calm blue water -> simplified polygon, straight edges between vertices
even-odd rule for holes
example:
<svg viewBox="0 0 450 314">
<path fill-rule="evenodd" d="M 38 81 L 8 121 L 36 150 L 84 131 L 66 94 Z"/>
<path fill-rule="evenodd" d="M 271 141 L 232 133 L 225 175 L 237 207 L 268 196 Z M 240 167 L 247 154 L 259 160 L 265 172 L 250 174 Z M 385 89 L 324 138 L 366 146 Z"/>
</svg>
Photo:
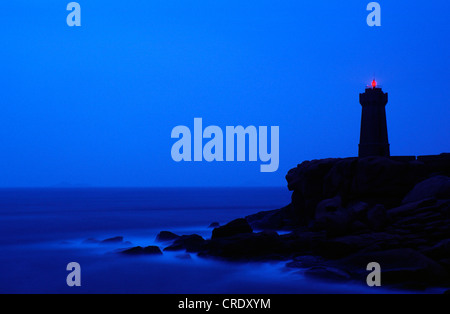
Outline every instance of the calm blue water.
<svg viewBox="0 0 450 314">
<path fill-rule="evenodd" d="M 130 246 L 162 245 L 154 240 L 159 231 L 168 230 L 181 234 L 196 233 L 208 238 L 212 230 L 207 228 L 211 222 L 217 221 L 222 224 L 258 211 L 279 208 L 289 203 L 291 194 L 285 189 L 262 188 L 257 189 L 5 189 L 0 191 L 0 293 L 7 293 L 317 293 L 356 293 L 385 292 L 381 290 L 374 291 L 362 285 L 350 284 L 331 284 L 309 279 L 284 267 L 284 263 L 229 263 L 183 255 L 165 252 L 163 256 L 131 257 L 119 256 L 115 250 Z M 79 262 L 82 269 L 82 287 L 70 288 L 66 286 L 66 265 L 71 262 Z M 122 236 L 132 244 L 103 245 L 96 243 L 82 243 L 89 238 L 101 240 L 115 236 Z"/>
</svg>

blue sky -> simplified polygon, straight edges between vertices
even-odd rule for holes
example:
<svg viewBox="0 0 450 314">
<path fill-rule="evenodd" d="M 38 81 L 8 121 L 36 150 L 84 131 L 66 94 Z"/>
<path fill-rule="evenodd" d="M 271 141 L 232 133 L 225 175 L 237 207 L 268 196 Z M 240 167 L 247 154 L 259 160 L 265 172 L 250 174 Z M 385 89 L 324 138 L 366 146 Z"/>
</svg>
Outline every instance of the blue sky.
<svg viewBox="0 0 450 314">
<path fill-rule="evenodd" d="M 382 9 L 382 27 L 370 28 L 366 23 L 368 1 L 341 1 L 329 0 L 307 1 L 197 1 L 121 1 L 113 0 L 79 1 L 82 9 L 82 27 L 69 28 L 66 23 L 68 1 L 52 0 L 30 1 L 16 0 L 3 3 L 0 12 L 1 42 L 0 187 L 50 186 L 63 182 L 96 186 L 284 186 L 286 171 L 306 159 L 357 156 L 361 110 L 357 98 L 374 76 L 389 95 L 387 110 L 389 136 L 392 155 L 436 154 L 449 151 L 450 45 L 448 38 L 450 4 L 446 1 L 379 1 Z M 171 159 L 171 130 L 178 125 L 193 127 L 194 117 L 202 117 L 204 125 L 280 126 L 280 167 L 276 173 L 259 173 L 260 162 L 176 163 Z"/>
</svg>

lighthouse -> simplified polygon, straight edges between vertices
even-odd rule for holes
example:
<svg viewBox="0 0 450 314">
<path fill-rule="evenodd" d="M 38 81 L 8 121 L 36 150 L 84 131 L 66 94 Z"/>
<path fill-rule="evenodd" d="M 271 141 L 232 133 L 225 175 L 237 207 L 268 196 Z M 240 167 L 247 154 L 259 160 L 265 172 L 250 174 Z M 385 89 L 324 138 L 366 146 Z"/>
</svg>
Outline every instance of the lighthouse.
<svg viewBox="0 0 450 314">
<path fill-rule="evenodd" d="M 360 102 L 362 109 L 361 125 L 359 151 L 359 157 L 376 156 L 390 157 L 390 147 L 388 137 L 385 106 L 386 107 L 388 100 L 388 94 L 383 92 L 374 79 L 371 86 L 366 88 L 365 93 L 360 94 Z"/>
</svg>

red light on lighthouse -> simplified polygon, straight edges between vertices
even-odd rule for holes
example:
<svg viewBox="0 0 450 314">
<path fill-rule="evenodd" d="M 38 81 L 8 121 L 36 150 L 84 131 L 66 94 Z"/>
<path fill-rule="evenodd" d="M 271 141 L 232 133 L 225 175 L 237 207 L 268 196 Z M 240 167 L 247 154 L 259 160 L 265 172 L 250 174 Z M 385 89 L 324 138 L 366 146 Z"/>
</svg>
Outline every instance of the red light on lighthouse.
<svg viewBox="0 0 450 314">
<path fill-rule="evenodd" d="M 376 88 L 377 84 L 376 80 L 374 79 L 371 84 L 372 86 L 372 88 Z"/>
</svg>

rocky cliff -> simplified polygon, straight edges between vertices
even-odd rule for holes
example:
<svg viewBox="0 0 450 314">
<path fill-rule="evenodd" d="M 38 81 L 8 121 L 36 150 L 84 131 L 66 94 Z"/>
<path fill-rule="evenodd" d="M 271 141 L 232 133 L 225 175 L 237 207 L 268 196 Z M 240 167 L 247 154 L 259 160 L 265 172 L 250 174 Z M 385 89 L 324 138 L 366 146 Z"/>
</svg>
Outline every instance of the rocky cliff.
<svg viewBox="0 0 450 314">
<path fill-rule="evenodd" d="M 448 199 L 450 191 L 448 184 L 448 178 L 450 174 L 450 154 L 443 154 L 438 156 L 428 157 L 405 161 L 381 157 L 329 159 L 306 161 L 289 171 L 286 177 L 289 189 L 293 191 L 291 204 L 284 209 L 247 217 L 254 227 L 261 229 L 289 229 L 301 226 L 309 226 L 313 228 L 326 230 L 329 235 L 345 234 L 353 230 L 368 227 L 374 229 L 384 228 L 388 224 L 387 213 L 397 207 L 416 201 L 429 200 Z"/>
</svg>

